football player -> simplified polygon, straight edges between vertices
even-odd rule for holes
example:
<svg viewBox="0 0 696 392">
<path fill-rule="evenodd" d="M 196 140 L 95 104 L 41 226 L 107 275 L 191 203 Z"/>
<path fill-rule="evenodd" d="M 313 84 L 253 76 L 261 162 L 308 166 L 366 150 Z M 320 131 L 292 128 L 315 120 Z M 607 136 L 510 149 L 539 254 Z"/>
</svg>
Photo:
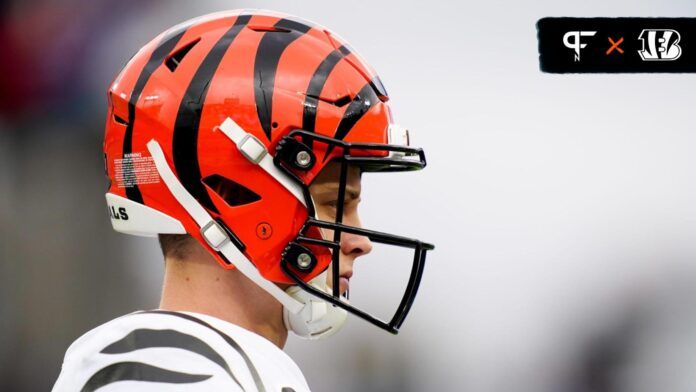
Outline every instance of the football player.
<svg viewBox="0 0 696 392">
<path fill-rule="evenodd" d="M 206 15 L 172 27 L 144 46 L 126 65 L 108 89 L 109 104 L 103 155 L 110 185 L 106 198 L 114 230 L 133 235 L 158 236 L 165 258 L 164 285 L 159 309 L 127 314 L 89 331 L 69 346 L 54 391 L 127 391 L 184 389 L 206 391 L 309 391 L 307 384 L 296 364 L 282 351 L 289 331 L 308 339 L 320 339 L 338 332 L 350 313 L 392 333 L 397 333 L 410 309 L 420 283 L 427 251 L 434 247 L 421 241 L 362 228 L 357 209 L 360 199 L 362 173 L 418 170 L 426 166 L 423 150 L 409 146 L 408 132 L 392 122 L 387 93 L 376 74 L 342 39 L 324 27 L 286 15 L 264 11 L 241 10 Z M 411 249 L 412 255 L 406 262 L 410 273 L 402 298 L 390 318 L 382 319 L 349 302 L 348 293 L 355 260 L 370 252 L 374 243 Z"/>
</svg>

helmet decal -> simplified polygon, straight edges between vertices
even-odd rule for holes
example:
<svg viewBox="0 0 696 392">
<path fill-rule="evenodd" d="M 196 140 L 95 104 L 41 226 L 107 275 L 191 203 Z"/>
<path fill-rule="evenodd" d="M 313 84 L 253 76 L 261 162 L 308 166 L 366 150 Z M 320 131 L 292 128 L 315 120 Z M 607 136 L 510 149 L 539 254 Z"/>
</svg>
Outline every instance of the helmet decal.
<svg viewBox="0 0 696 392">
<path fill-rule="evenodd" d="M 272 124 L 273 92 L 274 94 L 276 72 L 281 55 L 290 44 L 309 31 L 311 27 L 302 23 L 288 19 L 282 19 L 273 26 L 279 30 L 265 32 L 263 37 L 259 45 L 255 60 L 254 77 L 254 83 L 255 97 L 258 116 L 259 121 L 268 140 L 271 141 Z"/>
<path fill-rule="evenodd" d="M 165 58 L 177 44 L 188 28 L 188 25 L 180 25 L 167 32 L 153 52 L 139 76 L 136 82 L 128 103 L 128 116 L 123 145 L 123 168 L 124 172 L 133 172 L 133 165 L 129 155 L 132 153 L 132 142 L 133 128 L 135 123 L 136 105 L 144 88 L 153 72 L 156 69 L 162 64 Z M 128 199 L 132 200 L 139 203 L 143 203 L 143 197 L 138 186 L 137 181 L 133 181 L 132 186 L 126 186 L 125 190 Z"/>
<path fill-rule="evenodd" d="M 217 70 L 223 56 L 244 26 L 249 22 L 251 15 L 239 15 L 233 24 L 208 53 L 196 72 L 181 100 L 175 123 L 173 137 L 174 165 L 182 183 L 191 194 L 205 207 L 214 212 L 219 213 L 207 192 L 201 181 L 201 173 L 198 158 L 198 135 L 200 118 L 205 101 L 210 80 Z"/>
</svg>

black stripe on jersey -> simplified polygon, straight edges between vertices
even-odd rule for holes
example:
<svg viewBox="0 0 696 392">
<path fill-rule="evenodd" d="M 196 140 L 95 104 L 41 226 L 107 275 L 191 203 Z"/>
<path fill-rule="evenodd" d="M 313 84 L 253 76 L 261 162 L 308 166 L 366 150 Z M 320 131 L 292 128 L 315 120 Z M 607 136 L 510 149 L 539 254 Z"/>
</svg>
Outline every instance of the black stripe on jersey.
<svg viewBox="0 0 696 392">
<path fill-rule="evenodd" d="M 201 340 L 193 336 L 173 330 L 136 329 L 128 334 L 128 335 L 104 348 L 100 353 L 109 354 L 118 354 L 125 353 L 147 348 L 159 347 L 176 348 L 190 351 L 205 357 L 224 369 L 233 380 L 241 387 L 241 385 L 230 369 L 225 360 L 213 349 L 207 344 Z"/>
<path fill-rule="evenodd" d="M 221 331 L 206 322 L 188 314 L 162 310 L 153 310 L 149 311 L 139 312 L 141 314 L 164 314 L 178 317 L 197 323 L 210 329 L 216 333 L 221 337 L 235 350 L 239 353 L 245 362 L 253 378 L 259 392 L 265 392 L 266 390 L 260 377 L 255 367 L 246 353 L 236 341 Z"/>
<path fill-rule="evenodd" d="M 132 153 L 132 141 L 133 129 L 135 122 L 135 107 L 145 86 L 150 78 L 153 72 L 163 63 L 164 59 L 174 48 L 188 28 L 188 24 L 173 29 L 166 34 L 152 53 L 146 64 L 138 77 L 128 103 L 128 119 L 124 137 L 123 150 L 123 165 L 130 165 L 130 170 L 134 169 L 127 155 Z M 139 203 L 143 203 L 143 197 L 136 182 L 132 187 L 125 187 L 127 198 Z"/>
<path fill-rule="evenodd" d="M 368 112 L 373 105 L 379 101 L 379 99 L 371 83 L 367 83 L 363 87 L 357 94 L 346 110 L 337 128 L 334 138 L 337 139 L 342 140 L 359 120 Z M 326 160 L 334 148 L 334 145 L 329 145 L 323 160 Z"/>
<path fill-rule="evenodd" d="M 86 383 L 81 390 L 83 392 L 91 392 L 109 384 L 121 381 L 133 381 L 154 382 L 174 384 L 184 384 L 200 382 L 209 379 L 211 375 L 190 374 L 181 372 L 176 372 L 142 363 L 138 362 L 119 362 L 103 368 L 94 374 Z"/>
<path fill-rule="evenodd" d="M 311 132 L 315 132 L 315 127 L 318 103 L 323 88 L 327 81 L 329 75 L 341 59 L 346 55 L 345 50 L 345 46 L 333 51 L 321 62 L 312 76 L 305 95 L 302 129 Z M 312 145 L 312 140 L 308 139 L 304 141 L 311 149 Z"/>
<path fill-rule="evenodd" d="M 250 20 L 251 15 L 239 15 L 233 25 L 216 43 L 204 59 L 193 77 L 180 103 L 175 123 L 172 143 L 173 147 L 173 161 L 179 178 L 186 189 L 205 207 L 209 210 L 217 213 L 218 211 L 207 192 L 201 180 L 201 175 L 198 157 L 198 136 L 200 119 L 210 82 L 227 50 L 232 44 L 239 33 Z"/>
<path fill-rule="evenodd" d="M 311 29 L 311 27 L 302 23 L 288 19 L 282 19 L 273 26 L 283 30 L 278 32 L 271 31 L 265 32 L 259 44 L 255 59 L 254 68 L 254 92 L 258 118 L 261 125 L 268 140 L 271 140 L 272 125 L 271 121 L 273 102 L 273 94 L 275 86 L 275 78 L 277 69 L 281 55 L 290 44 Z"/>
</svg>

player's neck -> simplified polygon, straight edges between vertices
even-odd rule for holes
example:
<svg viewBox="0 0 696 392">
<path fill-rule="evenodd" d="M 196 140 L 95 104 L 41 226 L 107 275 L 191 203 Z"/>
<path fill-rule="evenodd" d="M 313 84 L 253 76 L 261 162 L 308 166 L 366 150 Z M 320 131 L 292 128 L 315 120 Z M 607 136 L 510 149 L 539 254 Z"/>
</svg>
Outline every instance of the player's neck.
<svg viewBox="0 0 696 392">
<path fill-rule="evenodd" d="M 283 349 L 288 334 L 282 320 L 282 306 L 271 296 L 236 270 L 224 270 L 203 248 L 200 252 L 194 252 L 186 261 L 174 260 L 167 260 L 160 308 L 175 311 L 190 311 L 209 315 L 234 324 L 260 335 Z"/>
</svg>

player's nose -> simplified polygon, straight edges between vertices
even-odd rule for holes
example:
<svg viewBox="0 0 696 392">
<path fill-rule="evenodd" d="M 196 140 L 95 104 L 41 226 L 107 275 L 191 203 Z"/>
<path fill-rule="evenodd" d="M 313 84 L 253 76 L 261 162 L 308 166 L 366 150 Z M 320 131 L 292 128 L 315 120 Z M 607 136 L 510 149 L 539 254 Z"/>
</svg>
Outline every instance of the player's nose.
<svg viewBox="0 0 696 392">
<path fill-rule="evenodd" d="M 343 233 L 341 239 L 341 249 L 342 253 L 350 256 L 357 257 L 362 256 L 368 254 L 372 251 L 372 243 L 369 238 L 365 236 L 348 233 Z"/>
</svg>

